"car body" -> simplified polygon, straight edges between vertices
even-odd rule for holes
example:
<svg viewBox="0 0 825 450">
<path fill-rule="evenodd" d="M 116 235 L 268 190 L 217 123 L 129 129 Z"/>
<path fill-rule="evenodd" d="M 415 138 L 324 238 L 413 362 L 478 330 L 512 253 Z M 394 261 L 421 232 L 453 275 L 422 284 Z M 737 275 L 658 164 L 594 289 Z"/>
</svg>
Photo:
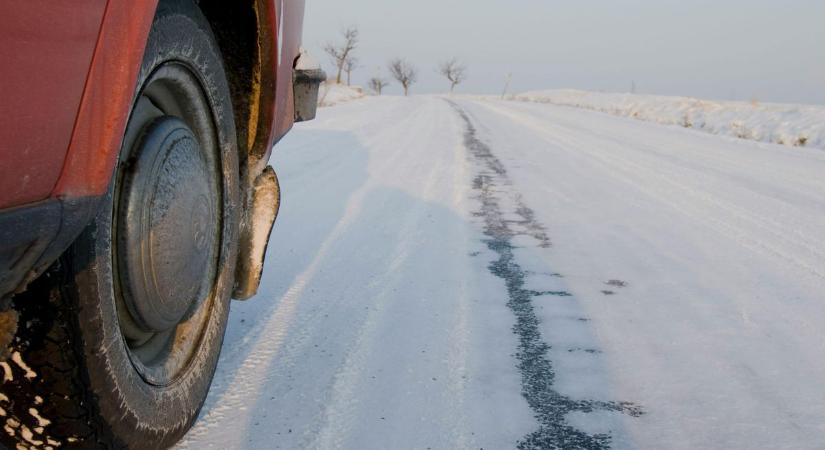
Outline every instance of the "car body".
<svg viewBox="0 0 825 450">
<path fill-rule="evenodd" d="M 0 409 L 7 425 L 0 439 L 0 447 L 125 448 L 166 448 L 178 441 L 194 423 L 211 386 L 228 320 L 230 300 L 252 298 L 260 282 L 265 252 L 281 199 L 275 170 L 267 164 L 273 147 L 298 121 L 314 119 L 319 84 L 325 75 L 300 48 L 305 0 L 78 0 L 70 2 L 30 1 L 0 3 L 0 369 Z M 30 413 L 32 406 L 50 418 L 42 423 Z"/>
<path fill-rule="evenodd" d="M 109 186 L 135 91 L 135 85 L 146 42 L 158 0 L 83 0 L 56 3 L 41 0 L 5 3 L 0 9 L 0 163 L 0 299 L 21 290 L 59 256 L 96 213 L 99 201 Z M 244 177 L 249 191 L 253 181 L 265 169 L 272 147 L 292 126 L 296 118 L 314 116 L 314 111 L 296 111 L 293 68 L 300 53 L 304 0 L 247 0 L 227 2 L 203 0 L 199 3 L 215 34 L 222 51 L 232 93 L 239 150 L 248 156 Z M 239 296 L 249 297 L 258 285 L 252 282 Z M 314 101 L 303 96 L 298 101 L 310 109 Z"/>
</svg>

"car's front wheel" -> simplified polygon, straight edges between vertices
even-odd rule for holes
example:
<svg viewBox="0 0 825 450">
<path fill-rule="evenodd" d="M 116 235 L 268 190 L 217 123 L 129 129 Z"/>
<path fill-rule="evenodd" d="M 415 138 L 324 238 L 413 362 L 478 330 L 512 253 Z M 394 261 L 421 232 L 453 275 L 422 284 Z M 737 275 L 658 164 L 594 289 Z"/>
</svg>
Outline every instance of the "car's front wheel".
<svg viewBox="0 0 825 450">
<path fill-rule="evenodd" d="M 239 191 L 237 146 L 228 87 L 217 46 L 207 23 L 196 6 L 188 1 L 160 1 L 140 72 L 138 89 L 125 134 L 117 170 L 98 216 L 55 266 L 14 304 L 21 314 L 19 331 L 12 346 L 12 358 L 1 365 L 0 416 L 4 428 L 0 441 L 12 448 L 164 448 L 172 445 L 191 427 L 207 395 L 223 339 L 233 281 L 239 220 Z"/>
</svg>

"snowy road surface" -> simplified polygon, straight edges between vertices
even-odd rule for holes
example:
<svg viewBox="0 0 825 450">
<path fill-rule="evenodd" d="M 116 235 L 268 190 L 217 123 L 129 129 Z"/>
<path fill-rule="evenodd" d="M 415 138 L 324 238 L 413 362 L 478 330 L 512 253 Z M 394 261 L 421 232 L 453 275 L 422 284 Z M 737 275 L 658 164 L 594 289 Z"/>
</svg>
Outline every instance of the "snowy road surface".
<svg viewBox="0 0 825 450">
<path fill-rule="evenodd" d="M 179 448 L 446 449 L 570 448 L 663 449 L 816 449 L 825 446 L 825 153 L 738 140 L 551 105 L 433 97 L 369 98 L 321 110 L 317 121 L 300 125 L 276 147 L 272 162 L 280 174 L 284 197 L 280 217 L 274 229 L 260 294 L 250 302 L 234 303 L 218 372 L 200 419 Z"/>
</svg>

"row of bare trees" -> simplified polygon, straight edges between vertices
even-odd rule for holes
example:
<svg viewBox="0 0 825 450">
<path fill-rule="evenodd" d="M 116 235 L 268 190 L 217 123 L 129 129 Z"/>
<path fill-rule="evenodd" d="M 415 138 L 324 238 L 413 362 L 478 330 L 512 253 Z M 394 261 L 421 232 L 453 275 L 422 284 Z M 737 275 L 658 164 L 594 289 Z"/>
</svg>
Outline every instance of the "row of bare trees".
<svg viewBox="0 0 825 450">
<path fill-rule="evenodd" d="M 350 85 L 352 72 L 359 67 L 359 60 L 353 55 L 359 44 L 359 32 L 357 27 L 351 26 L 341 31 L 342 41 L 338 43 L 328 43 L 324 46 L 324 50 L 334 63 L 336 70 L 336 83 L 341 84 L 344 73 L 346 75 L 346 84 Z M 418 79 L 418 70 L 405 59 L 397 58 L 389 61 L 388 68 L 391 76 L 402 86 L 405 96 L 409 94 L 409 89 Z M 450 82 L 450 93 L 454 92 L 456 86 L 467 79 L 467 67 L 456 58 L 452 58 L 439 64 L 437 71 Z M 389 81 L 377 75 L 369 80 L 368 87 L 381 96 L 383 89 L 389 85 Z"/>
</svg>

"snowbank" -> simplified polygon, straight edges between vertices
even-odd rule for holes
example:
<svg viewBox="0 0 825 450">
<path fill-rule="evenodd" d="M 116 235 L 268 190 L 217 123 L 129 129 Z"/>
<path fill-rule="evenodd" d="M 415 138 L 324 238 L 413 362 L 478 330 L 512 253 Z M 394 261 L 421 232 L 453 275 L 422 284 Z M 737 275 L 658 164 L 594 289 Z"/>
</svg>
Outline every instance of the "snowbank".
<svg viewBox="0 0 825 450">
<path fill-rule="evenodd" d="M 318 103 L 320 107 L 333 106 L 342 103 L 344 103 L 364 97 L 365 95 L 361 87 L 326 82 L 321 84 L 319 91 L 319 96 Z"/>
<path fill-rule="evenodd" d="M 514 96 L 515 100 L 547 103 L 582 108 L 669 125 L 677 125 L 716 134 L 784 145 L 813 147 L 825 149 L 825 107 L 807 105 L 713 101 L 691 98 L 647 95 L 602 93 L 573 90 L 547 90 L 528 92 Z"/>
</svg>

